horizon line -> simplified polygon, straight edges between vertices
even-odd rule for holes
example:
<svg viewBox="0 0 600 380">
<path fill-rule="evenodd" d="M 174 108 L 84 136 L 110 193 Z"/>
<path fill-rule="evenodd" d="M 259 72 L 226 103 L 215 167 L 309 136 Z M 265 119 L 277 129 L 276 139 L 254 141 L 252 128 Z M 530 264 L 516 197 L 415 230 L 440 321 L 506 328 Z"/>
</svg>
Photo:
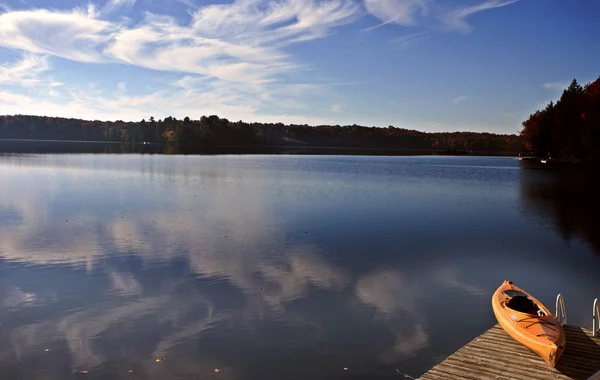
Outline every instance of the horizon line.
<svg viewBox="0 0 600 380">
<path fill-rule="evenodd" d="M 499 136 L 515 136 L 519 137 L 521 132 L 513 133 L 479 132 L 466 130 L 444 131 L 426 131 L 401 127 L 397 127 L 392 125 L 384 126 L 380 127 L 375 125 L 371 126 L 356 124 L 310 124 L 306 123 L 302 124 L 287 124 L 280 122 L 248 122 L 243 120 L 233 121 L 227 118 L 212 114 L 214 115 L 204 115 L 196 119 L 188 117 L 192 121 L 199 121 L 203 117 L 208 117 L 215 116 L 222 120 L 227 120 L 230 122 L 236 123 L 240 122 L 248 124 L 261 124 L 270 125 L 281 124 L 285 126 L 298 126 L 321 127 L 325 126 L 342 128 L 340 127 L 350 127 L 357 126 L 363 128 L 373 128 L 386 129 L 390 127 L 398 129 L 426 134 L 454 134 L 461 133 L 484 134 Z M 149 121 L 144 118 L 138 121 L 110 120 L 88 119 L 72 117 L 53 116 L 43 115 L 17 114 L 5 114 L 0 116 L 0 118 L 9 117 L 23 117 L 46 118 L 56 119 L 77 120 L 92 122 L 113 123 L 139 123 L 143 121 L 147 122 Z M 184 120 L 186 117 L 179 119 L 172 116 L 168 116 L 162 119 L 154 119 L 158 122 L 170 118 L 177 120 Z"/>
</svg>

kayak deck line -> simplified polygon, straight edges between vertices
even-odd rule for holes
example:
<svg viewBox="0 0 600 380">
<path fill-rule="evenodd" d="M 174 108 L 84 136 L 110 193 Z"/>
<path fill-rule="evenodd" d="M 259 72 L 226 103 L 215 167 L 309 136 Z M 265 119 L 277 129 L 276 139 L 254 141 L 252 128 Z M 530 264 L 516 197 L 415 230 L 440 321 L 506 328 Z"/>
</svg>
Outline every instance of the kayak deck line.
<svg viewBox="0 0 600 380">
<path fill-rule="evenodd" d="M 568 380 L 575 379 L 580 380 L 596 379 L 600 370 L 600 337 L 594 337 L 592 329 L 577 326 L 563 325 L 567 341 L 567 347 L 555 369 L 548 365 L 542 358 L 514 339 L 498 324 L 491 328 L 471 341 L 420 377 L 419 380 L 440 380 L 445 379 L 484 380 L 488 379 L 513 380 L 542 380 L 551 379 Z"/>
</svg>

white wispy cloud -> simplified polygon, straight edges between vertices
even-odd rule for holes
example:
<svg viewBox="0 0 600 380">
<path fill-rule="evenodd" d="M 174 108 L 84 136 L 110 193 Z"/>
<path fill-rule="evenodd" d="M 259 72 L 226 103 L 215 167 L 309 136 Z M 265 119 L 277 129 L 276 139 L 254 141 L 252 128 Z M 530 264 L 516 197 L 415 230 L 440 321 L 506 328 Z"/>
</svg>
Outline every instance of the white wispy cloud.
<svg viewBox="0 0 600 380">
<path fill-rule="evenodd" d="M 272 113 L 268 114 L 260 113 L 262 102 L 255 100 L 248 101 L 243 95 L 226 91 L 206 92 L 194 90 L 181 91 L 177 88 L 169 88 L 138 96 L 130 96 L 117 92 L 113 94 L 96 94 L 83 90 L 70 90 L 59 99 L 48 99 L 45 92 L 40 92 L 33 96 L 0 91 L 0 109 L 3 114 L 24 114 L 73 118 L 85 117 L 87 119 L 137 121 L 152 116 L 158 119 L 170 116 L 182 119 L 186 116 L 197 118 L 203 115 L 215 114 L 233 120 L 243 120 L 248 122 L 289 123 L 318 125 L 330 123 L 330 120 L 314 116 L 307 116 L 284 113 Z"/>
<path fill-rule="evenodd" d="M 38 75 L 43 72 L 47 71 L 49 67 L 46 56 L 27 53 L 23 55 L 22 59 L 11 65 L 6 65 L 0 66 L 0 84 L 19 84 L 23 86 L 30 86 L 39 83 Z"/>
<path fill-rule="evenodd" d="M 273 80 L 282 73 L 298 70 L 301 66 L 292 62 L 291 58 L 280 50 L 280 46 L 322 37 L 332 28 L 352 21 L 358 9 L 351 0 L 336 0 L 325 3 L 292 0 L 268 3 L 263 0 L 247 0 L 226 4 L 204 6 L 194 13 L 190 25 L 181 27 L 172 17 L 149 15 L 143 23 L 135 28 L 122 30 L 114 36 L 116 41 L 107 47 L 106 52 L 118 60 L 139 66 L 160 70 L 177 71 L 206 75 L 227 81 L 253 83 L 265 83 Z"/>
<path fill-rule="evenodd" d="M 109 2 L 108 0 L 102 9 L 101 8 L 101 13 L 110 13 L 118 10 L 124 7 L 131 7 L 135 4 L 137 0 L 109 0 Z"/>
<path fill-rule="evenodd" d="M 429 38 L 429 35 L 425 32 L 421 32 L 419 33 L 415 33 L 407 35 L 390 40 L 391 43 L 398 47 L 405 48 L 414 45 L 416 42 L 424 40 Z"/>
<path fill-rule="evenodd" d="M 547 82 L 542 85 L 542 86 L 544 89 L 553 90 L 562 90 L 568 87 L 570 83 L 557 81 L 555 82 Z"/>
<path fill-rule="evenodd" d="M 472 15 L 479 12 L 509 5 L 521 0 L 489 0 L 472 5 L 466 6 L 457 6 L 449 10 L 444 4 L 440 4 L 439 0 L 364 0 L 364 6 L 368 13 L 380 20 L 382 22 L 363 30 L 368 31 L 390 24 L 395 24 L 405 26 L 418 26 L 422 21 L 426 21 L 431 28 L 433 22 L 438 23 L 441 21 L 443 28 L 449 31 L 455 31 L 466 33 L 471 32 L 471 26 L 467 23 L 467 18 Z"/>
<path fill-rule="evenodd" d="M 342 109 L 343 105 L 339 104 L 334 104 L 330 106 L 330 111 L 334 113 L 338 113 L 342 111 Z"/>
<path fill-rule="evenodd" d="M 472 15 L 479 12 L 506 6 L 517 2 L 521 0 L 490 0 L 477 4 L 465 7 L 458 7 L 454 9 L 442 16 L 442 21 L 446 29 L 452 31 L 458 31 L 464 33 L 469 33 L 472 28 L 467 22 L 467 18 Z"/>
<path fill-rule="evenodd" d="M 416 23 L 415 14 L 420 11 L 423 16 L 427 11 L 427 4 L 431 1 L 427 0 L 365 0 L 364 3 L 365 8 L 370 14 L 379 19 L 382 23 L 366 29 L 367 30 L 371 30 L 390 23 L 401 25 L 413 25 Z"/>
<path fill-rule="evenodd" d="M 434 0 L 235 0 L 222 4 L 207 4 L 203 2 L 190 2 L 189 19 L 185 20 L 162 14 L 146 13 L 142 19 L 135 22 L 109 14 L 134 5 L 135 0 L 109 0 L 99 9 L 93 4 L 68 10 L 34 9 L 0 11 L 0 46 L 22 52 L 26 58 L 20 63 L 0 67 L 0 82 L 25 85 L 37 84 L 39 73 L 48 71 L 46 63 L 56 57 L 84 63 L 122 64 L 175 73 L 181 81 L 187 81 L 186 87 L 168 87 L 136 97 L 126 96 L 124 87 L 110 94 L 101 94 L 99 89 L 91 91 L 83 84 L 46 80 L 44 89 L 5 93 L 1 100 L 4 113 L 46 112 L 53 115 L 59 112 L 61 116 L 128 120 L 153 115 L 198 116 L 204 112 L 221 115 L 230 119 L 263 120 L 279 117 L 284 121 L 320 124 L 327 121 L 320 117 L 302 117 L 284 112 L 307 107 L 302 101 L 310 96 L 321 96 L 328 86 L 311 83 L 289 83 L 291 77 L 311 68 L 290 54 L 289 46 L 324 37 L 334 32 L 336 28 L 354 21 L 366 10 L 380 21 L 379 25 L 418 25 L 423 19 L 438 20 L 439 8 Z M 446 18 L 448 25 L 466 25 L 466 18 L 479 11 L 510 4 L 514 1 L 487 1 L 479 5 L 452 10 Z M 390 41 L 397 47 L 406 47 L 429 37 L 427 33 L 413 33 Z M 278 110 L 267 116 L 264 110 L 271 105 Z"/>
<path fill-rule="evenodd" d="M 3 114 L 9 114 L 13 113 L 16 114 L 20 112 L 11 112 L 10 106 L 13 106 L 13 109 L 18 110 L 21 105 L 30 105 L 33 101 L 28 97 L 23 95 L 10 93 L 11 92 L 0 91 L 0 105 L 2 105 Z"/>
<path fill-rule="evenodd" d="M 82 62 L 99 62 L 107 60 L 99 50 L 102 45 L 108 42 L 112 33 L 118 30 L 117 26 L 105 21 L 98 19 L 93 6 L 85 10 L 80 8 L 67 12 L 39 9 L 7 12 L 0 14 L 0 46 L 37 54 L 47 54 Z"/>
<path fill-rule="evenodd" d="M 254 0 L 238 0 L 230 4 L 216 4 L 203 7 L 194 13 L 192 27 L 205 36 L 215 38 L 234 37 L 229 39 L 252 41 L 259 44 L 276 41 L 286 44 L 324 37 L 334 27 L 346 24 L 355 20 L 360 9 L 357 3 L 352 0 L 332 0 L 325 2 L 320 2 L 313 0 L 280 0 L 276 1 Z"/>
<path fill-rule="evenodd" d="M 429 130 L 437 128 L 441 125 L 441 123 L 434 121 L 426 121 L 422 123 L 422 124 L 425 129 L 429 129 Z"/>
<path fill-rule="evenodd" d="M 19 102 L 23 108 L 13 109 L 20 114 L 29 109 L 37 114 L 44 108 L 52 109 L 50 113 L 89 115 L 119 117 L 123 119 L 134 118 L 153 109 L 155 114 L 162 113 L 151 103 L 160 101 L 163 110 L 172 110 L 174 116 L 194 110 L 190 115 L 200 115 L 197 104 L 205 104 L 208 113 L 247 120 L 270 119 L 269 115 L 260 114 L 261 107 L 271 103 L 302 109 L 302 102 L 294 98 L 294 93 L 305 84 L 288 84 L 285 75 L 310 68 L 296 62 L 290 54 L 282 49 L 286 46 L 324 37 L 337 27 L 354 21 L 360 14 L 360 5 L 353 0 L 236 0 L 231 3 L 201 6 L 191 12 L 191 19 L 186 23 L 166 15 L 147 13 L 136 25 L 126 21 L 109 21 L 103 18 L 106 13 L 135 2 L 130 0 L 111 0 L 99 11 L 92 5 L 67 11 L 63 10 L 32 9 L 0 13 L 0 46 L 18 50 L 28 54 L 54 56 L 85 63 L 121 63 L 149 69 L 171 72 L 196 79 L 189 81 L 184 94 L 178 96 L 173 89 L 165 89 L 137 98 L 125 98 L 123 88 L 109 99 L 98 95 L 98 99 L 87 101 L 85 97 L 96 96 L 84 91 L 84 96 L 73 97 L 78 86 L 69 89 L 72 100 L 61 104 L 58 108 L 46 99 L 41 104 L 39 94 L 20 95 Z M 301 117 L 279 113 L 275 116 L 291 122 L 324 122 L 321 118 Z M 39 109 L 31 109 L 33 103 L 40 104 Z M 16 105 L 17 99 L 11 96 L 11 104 Z M 204 78 L 204 83 L 200 83 L 196 78 Z M 132 102 L 127 106 L 122 102 Z"/>
<path fill-rule="evenodd" d="M 468 99 L 468 96 L 459 96 L 452 99 L 452 101 L 454 104 L 458 104 L 462 102 L 463 102 Z"/>
<path fill-rule="evenodd" d="M 36 53 L 43 53 L 81 62 L 121 62 L 152 69 L 207 75 L 229 81 L 262 82 L 273 80 L 278 74 L 299 69 L 299 65 L 293 63 L 290 57 L 281 51 L 282 46 L 324 37 L 335 27 L 351 22 L 358 16 L 359 6 L 352 0 L 333 0 L 325 2 L 290 0 L 273 1 L 261 0 L 238 0 L 230 4 L 208 5 L 200 8 L 192 14 L 192 20 L 186 25 L 182 25 L 172 17 L 147 13 L 143 21 L 132 27 L 119 23 L 102 20 L 92 5 L 86 9 L 78 8 L 71 11 L 53 11 L 42 9 L 7 12 L 0 15 L 0 46 Z M 132 2 L 120 0 L 107 3 L 115 5 Z"/>
<path fill-rule="evenodd" d="M 174 0 L 189 7 L 193 9 L 197 9 L 200 7 L 192 0 Z"/>
</svg>

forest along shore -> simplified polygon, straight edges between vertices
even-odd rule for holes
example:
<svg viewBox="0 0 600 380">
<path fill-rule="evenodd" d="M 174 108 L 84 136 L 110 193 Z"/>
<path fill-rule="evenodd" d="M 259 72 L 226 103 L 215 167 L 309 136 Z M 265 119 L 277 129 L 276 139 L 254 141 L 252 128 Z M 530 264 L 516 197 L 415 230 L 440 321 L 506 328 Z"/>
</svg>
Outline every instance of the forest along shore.
<svg viewBox="0 0 600 380">
<path fill-rule="evenodd" d="M 52 144 L 58 145 L 56 141 L 101 142 L 167 146 L 158 150 L 154 148 L 137 149 L 162 153 L 197 153 L 221 151 L 229 153 L 284 153 L 289 152 L 316 154 L 372 154 L 399 155 L 433 154 L 456 155 L 499 155 L 516 156 L 523 151 L 523 145 L 519 136 L 469 132 L 429 133 L 389 126 L 384 128 L 357 126 L 322 125 L 318 126 L 233 122 L 216 116 L 202 117 L 196 121 L 187 117 L 182 120 L 170 117 L 160 120 L 151 119 L 138 122 L 113 122 L 17 115 L 13 116 L 0 116 L 0 138 L 5 149 L 28 149 L 24 140 L 53 140 Z M 134 151 L 138 148 L 105 148 L 107 153 L 123 150 Z M 79 150 L 96 152 L 98 147 L 80 146 Z M 63 144 L 59 149 L 74 149 Z M 52 150 L 54 146 L 46 146 L 46 150 Z"/>
</svg>

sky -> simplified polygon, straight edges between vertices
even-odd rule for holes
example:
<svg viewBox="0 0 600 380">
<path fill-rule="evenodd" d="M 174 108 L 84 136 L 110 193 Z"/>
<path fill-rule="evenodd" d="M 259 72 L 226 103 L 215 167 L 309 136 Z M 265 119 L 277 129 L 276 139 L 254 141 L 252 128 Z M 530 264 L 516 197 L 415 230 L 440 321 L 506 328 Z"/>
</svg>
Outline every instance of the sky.
<svg viewBox="0 0 600 380">
<path fill-rule="evenodd" d="M 528 115 L 558 97 L 573 78 L 584 84 L 600 76 L 600 26 L 594 15 L 600 14 L 599 0 L 154 0 L 51 0 L 0 0 L 0 115 L 23 114 L 126 121 L 168 117 L 199 119 L 203 115 L 217 115 L 233 121 L 380 126 L 392 126 L 428 131 L 470 131 L 502 133 L 518 133 Z"/>
</svg>

